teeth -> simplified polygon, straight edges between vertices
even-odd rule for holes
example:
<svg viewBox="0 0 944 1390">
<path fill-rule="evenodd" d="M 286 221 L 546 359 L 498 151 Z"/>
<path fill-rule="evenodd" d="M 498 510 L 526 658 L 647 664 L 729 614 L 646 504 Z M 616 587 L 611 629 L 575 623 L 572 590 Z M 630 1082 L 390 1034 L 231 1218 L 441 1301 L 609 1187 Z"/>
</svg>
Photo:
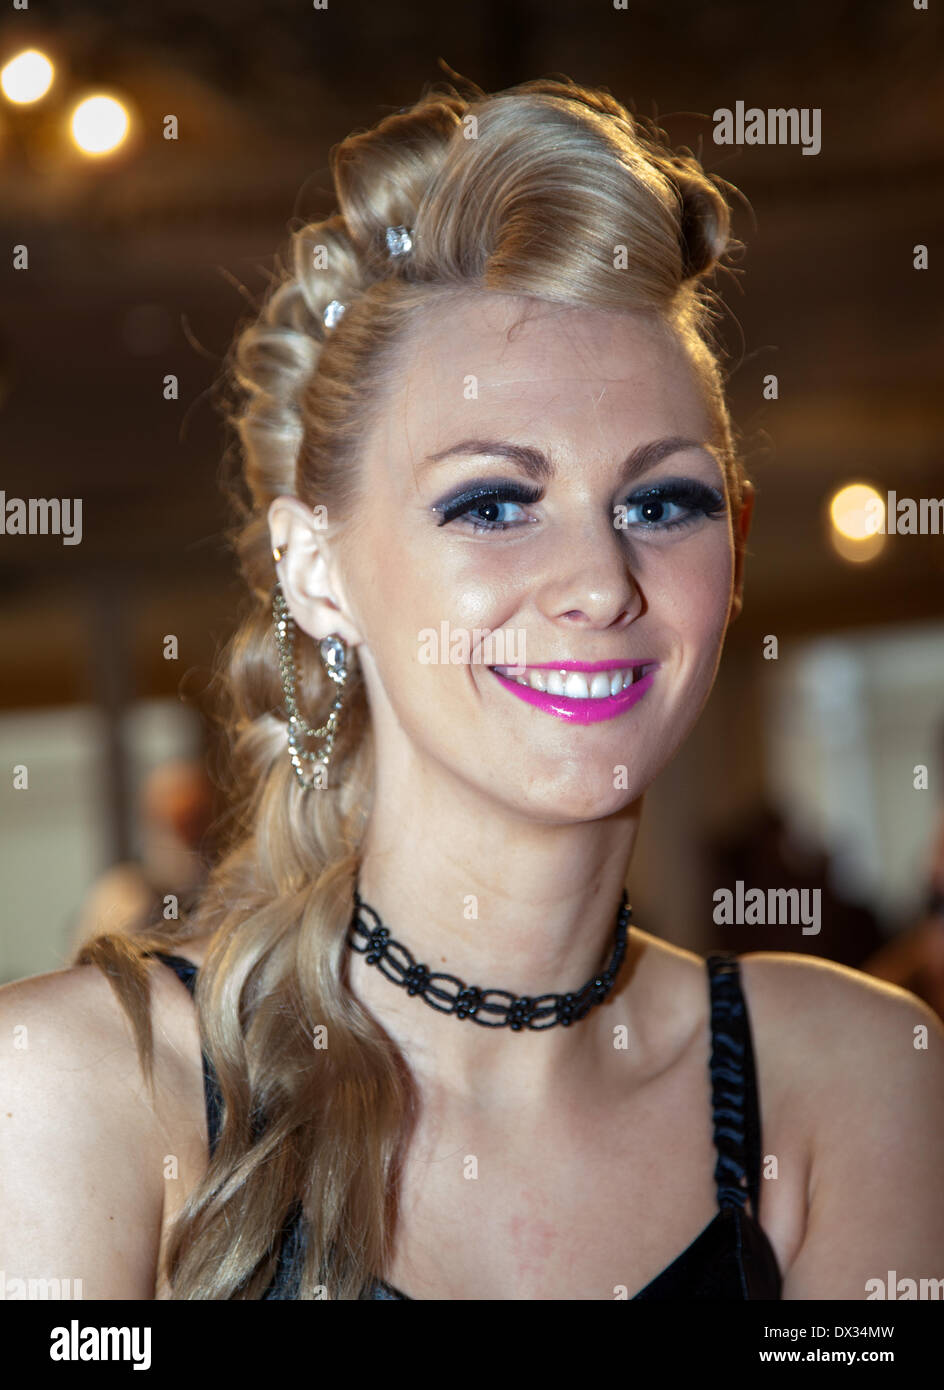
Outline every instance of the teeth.
<svg viewBox="0 0 944 1390">
<path fill-rule="evenodd" d="M 638 679 L 644 668 L 639 666 L 605 672 L 587 673 L 567 671 L 528 669 L 522 674 L 512 674 L 512 668 L 496 666 L 494 670 L 499 674 L 538 691 L 580 699 L 598 699 L 607 698 L 617 694 Z"/>
</svg>

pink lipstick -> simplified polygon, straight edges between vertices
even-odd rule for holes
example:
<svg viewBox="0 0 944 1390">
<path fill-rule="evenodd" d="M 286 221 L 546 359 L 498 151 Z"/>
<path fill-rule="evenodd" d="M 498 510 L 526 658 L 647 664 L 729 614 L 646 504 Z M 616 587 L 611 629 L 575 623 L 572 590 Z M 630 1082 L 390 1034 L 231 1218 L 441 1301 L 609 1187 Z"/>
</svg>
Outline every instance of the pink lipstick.
<svg viewBox="0 0 944 1390">
<path fill-rule="evenodd" d="M 515 668 L 490 669 L 500 684 L 522 700 L 545 712 L 577 724 L 588 724 L 614 718 L 632 708 L 645 694 L 651 686 L 660 663 L 652 661 L 615 660 L 587 663 L 562 661 L 541 664 L 529 663 L 526 670 L 593 673 L 620 670 L 633 670 L 633 682 L 613 695 L 596 697 L 575 697 L 539 690 L 501 673 Z"/>
</svg>

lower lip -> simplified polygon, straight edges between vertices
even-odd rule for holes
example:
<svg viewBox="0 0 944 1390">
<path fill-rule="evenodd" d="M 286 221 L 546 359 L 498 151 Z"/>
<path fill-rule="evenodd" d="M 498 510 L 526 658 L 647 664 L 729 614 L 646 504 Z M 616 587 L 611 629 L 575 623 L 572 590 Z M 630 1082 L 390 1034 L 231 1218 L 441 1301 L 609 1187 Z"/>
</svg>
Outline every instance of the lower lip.
<svg viewBox="0 0 944 1390">
<path fill-rule="evenodd" d="M 579 699 L 539 691 L 503 676 L 492 669 L 492 674 L 504 687 L 523 701 L 559 718 L 578 724 L 589 724 L 615 718 L 634 706 L 645 694 L 652 684 L 655 673 L 654 668 L 636 682 L 613 696 L 596 699 Z"/>
</svg>

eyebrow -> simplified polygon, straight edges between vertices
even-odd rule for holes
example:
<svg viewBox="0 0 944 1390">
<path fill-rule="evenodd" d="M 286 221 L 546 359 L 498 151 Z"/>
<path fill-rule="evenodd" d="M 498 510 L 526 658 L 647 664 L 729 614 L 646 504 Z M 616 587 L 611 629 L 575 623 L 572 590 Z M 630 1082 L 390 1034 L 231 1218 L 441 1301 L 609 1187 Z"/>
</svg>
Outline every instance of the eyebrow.
<svg viewBox="0 0 944 1390">
<path fill-rule="evenodd" d="M 515 462 L 530 477 L 539 481 L 548 481 L 556 475 L 556 469 L 552 461 L 540 450 L 535 447 L 494 440 L 467 439 L 428 456 L 421 462 L 419 471 L 453 456 L 485 456 L 505 458 Z M 673 436 L 637 445 L 620 466 L 620 481 L 624 481 L 656 464 L 666 457 L 682 450 L 697 449 L 710 454 L 714 461 L 719 462 L 706 442 Z"/>
</svg>

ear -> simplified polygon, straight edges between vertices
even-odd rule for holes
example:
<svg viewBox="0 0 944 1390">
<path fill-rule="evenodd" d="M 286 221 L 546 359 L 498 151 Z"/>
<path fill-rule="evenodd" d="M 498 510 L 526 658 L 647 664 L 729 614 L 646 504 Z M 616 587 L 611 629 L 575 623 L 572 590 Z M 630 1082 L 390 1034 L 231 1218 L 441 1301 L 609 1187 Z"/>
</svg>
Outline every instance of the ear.
<svg viewBox="0 0 944 1390">
<path fill-rule="evenodd" d="M 328 548 L 326 528 L 320 525 L 313 511 L 297 497 L 287 495 L 275 498 L 267 512 L 272 547 L 281 553 L 281 558 L 275 561 L 278 577 L 287 606 L 298 627 L 318 641 L 331 634 L 337 634 L 349 645 L 358 646 L 364 638 L 349 611 L 336 571 L 336 561 Z"/>
<path fill-rule="evenodd" d="M 735 620 L 741 613 L 743 604 L 743 593 L 746 544 L 751 523 L 755 499 L 755 491 L 751 481 L 745 481 L 743 487 L 743 500 L 739 513 L 733 520 L 735 555 L 735 560 L 732 597 L 729 623 Z"/>
</svg>

